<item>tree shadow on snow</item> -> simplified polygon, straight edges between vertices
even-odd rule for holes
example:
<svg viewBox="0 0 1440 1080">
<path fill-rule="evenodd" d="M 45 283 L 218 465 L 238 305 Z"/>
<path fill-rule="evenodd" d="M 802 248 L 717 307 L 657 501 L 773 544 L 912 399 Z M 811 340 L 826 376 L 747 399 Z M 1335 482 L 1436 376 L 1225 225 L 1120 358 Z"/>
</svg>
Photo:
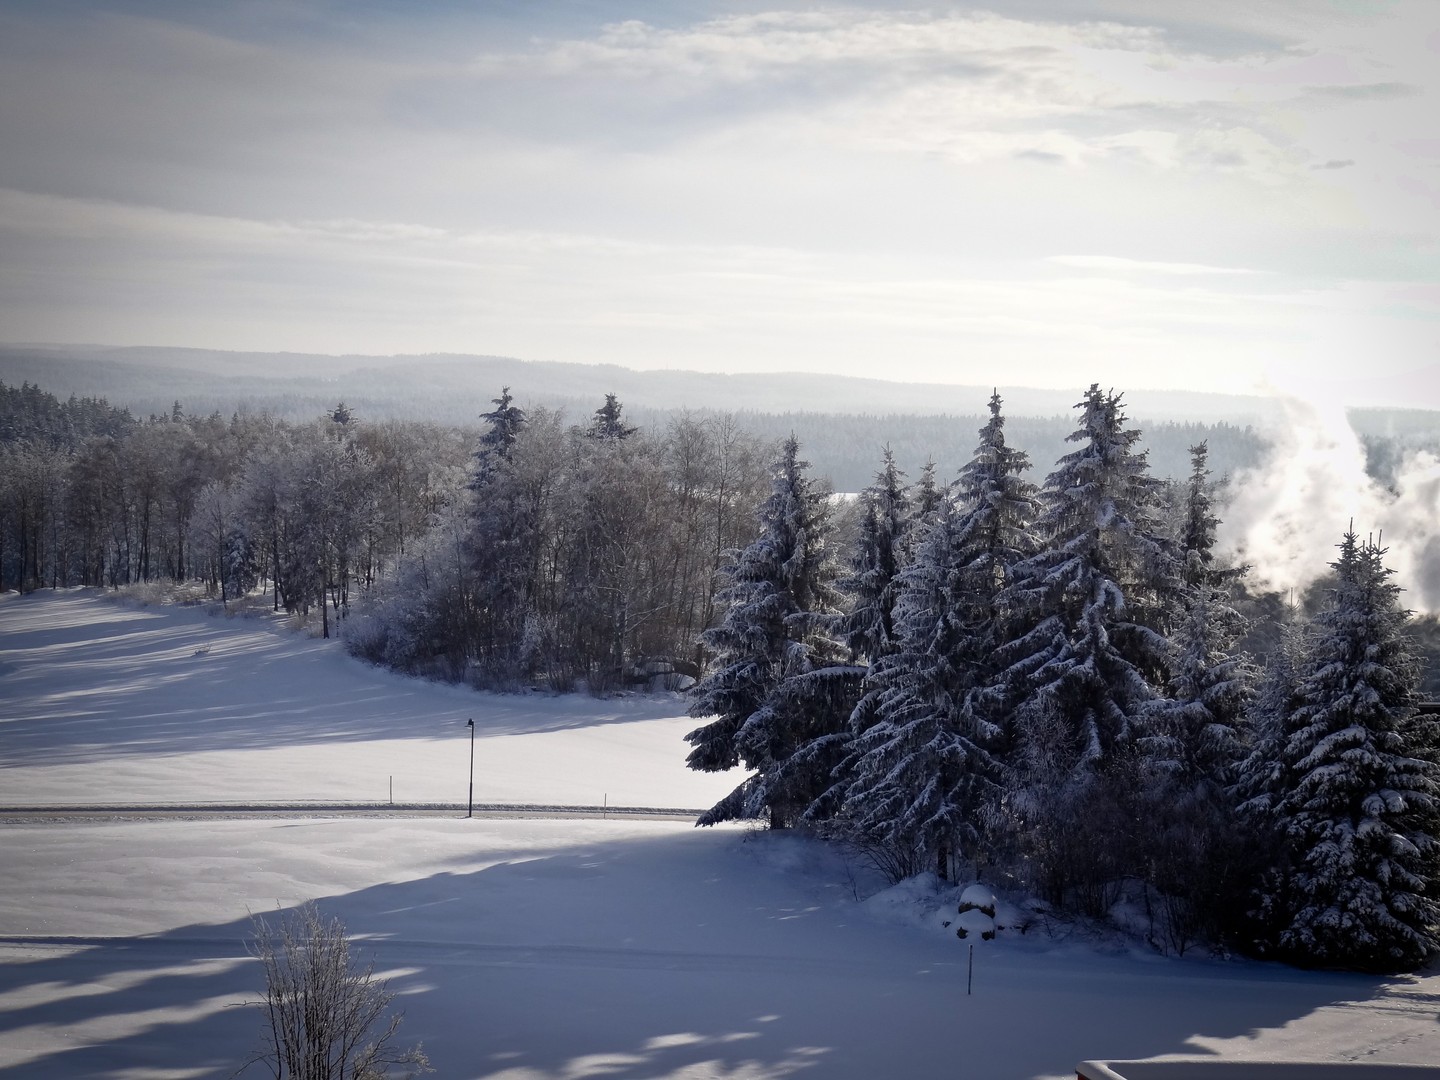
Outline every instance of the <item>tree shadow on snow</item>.
<svg viewBox="0 0 1440 1080">
<path fill-rule="evenodd" d="M 527 1077 L 603 1076 L 639 1080 L 695 1070 L 711 1076 L 1021 1080 L 1068 1074 L 1078 1059 L 1195 1053 L 1194 1037 L 1244 1037 L 1284 1025 L 1328 1005 L 1382 1000 L 1413 982 L 1302 972 L 1266 965 L 1136 960 L 1030 947 L 1000 947 L 983 954 L 974 995 L 968 995 L 964 948 L 950 934 L 874 922 L 839 885 L 753 863 L 755 850 L 735 841 L 717 847 L 674 835 L 646 840 L 600 841 L 465 872 L 449 872 L 318 899 L 320 909 L 345 921 L 358 958 L 373 956 L 406 1013 L 401 1042 L 422 1041 L 440 1077 L 484 1077 L 519 1069 Z M 41 1046 L 28 1060 L 0 1069 L 0 1076 L 118 1077 L 175 1070 L 206 1079 L 227 1077 L 261 1037 L 260 1012 L 233 1005 L 258 995 L 261 973 L 244 951 L 251 923 L 183 926 L 159 935 L 83 942 L 74 953 L 6 963 L 0 951 L 0 1047 Z"/>
<path fill-rule="evenodd" d="M 140 608 L 106 602 L 88 590 L 8 598 L 0 608 L 0 768 L 41 763 L 48 765 L 86 763 L 122 755 L 172 755 L 206 751 L 402 739 L 456 739 L 456 726 L 473 717 L 479 737 L 550 732 L 680 716 L 686 705 L 679 697 L 602 700 L 579 695 L 502 695 L 396 675 L 347 656 L 338 642 L 309 639 L 264 621 L 210 616 L 195 608 Z"/>
</svg>

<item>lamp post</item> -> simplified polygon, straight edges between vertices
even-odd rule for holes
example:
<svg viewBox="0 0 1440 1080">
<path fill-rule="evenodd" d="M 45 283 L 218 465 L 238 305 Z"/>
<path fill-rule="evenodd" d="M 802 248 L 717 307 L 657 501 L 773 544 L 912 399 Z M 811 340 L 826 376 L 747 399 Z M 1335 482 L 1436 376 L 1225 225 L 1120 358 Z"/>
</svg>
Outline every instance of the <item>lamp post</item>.
<svg viewBox="0 0 1440 1080">
<path fill-rule="evenodd" d="M 473 817 L 474 758 L 474 735 L 475 727 L 473 718 L 467 720 L 470 736 L 470 758 L 469 791 L 467 803 L 467 818 Z"/>
</svg>

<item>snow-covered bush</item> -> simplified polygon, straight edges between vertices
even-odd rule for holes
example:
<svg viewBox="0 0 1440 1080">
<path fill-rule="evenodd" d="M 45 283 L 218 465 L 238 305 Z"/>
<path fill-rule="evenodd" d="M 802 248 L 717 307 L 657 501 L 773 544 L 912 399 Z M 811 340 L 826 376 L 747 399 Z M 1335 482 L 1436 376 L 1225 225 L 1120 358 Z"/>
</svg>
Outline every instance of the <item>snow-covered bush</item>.
<svg viewBox="0 0 1440 1080">
<path fill-rule="evenodd" d="M 246 1062 L 243 1068 L 261 1064 L 275 1080 L 382 1080 L 395 1074 L 408 1078 L 428 1070 L 428 1059 L 419 1046 L 398 1047 L 394 1040 L 403 1014 L 389 1012 L 394 993 L 373 974 L 373 961 L 361 967 L 352 960 L 344 925 L 336 918 L 323 917 L 313 903 L 307 903 L 273 923 L 256 916 L 251 951 L 262 967 L 266 982 L 264 999 L 253 1003 L 264 1015 L 262 1045 Z"/>
</svg>

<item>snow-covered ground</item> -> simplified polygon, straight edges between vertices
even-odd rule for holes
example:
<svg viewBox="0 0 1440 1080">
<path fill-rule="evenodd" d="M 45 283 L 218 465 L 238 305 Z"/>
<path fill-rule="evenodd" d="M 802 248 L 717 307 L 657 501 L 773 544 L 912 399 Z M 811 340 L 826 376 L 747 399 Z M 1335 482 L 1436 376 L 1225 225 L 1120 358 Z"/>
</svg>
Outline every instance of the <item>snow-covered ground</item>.
<svg viewBox="0 0 1440 1080">
<path fill-rule="evenodd" d="M 140 607 L 111 602 L 92 590 L 0 598 L 0 759 L 5 767 L 2 804 L 309 800 L 387 802 L 422 802 L 466 802 L 469 778 L 468 718 L 476 721 L 475 798 L 480 802 L 707 808 L 733 788 L 738 779 L 687 770 L 683 734 L 696 726 L 680 697 L 602 701 L 580 696 L 488 695 L 393 674 L 358 662 L 332 642 L 283 631 L 284 621 L 266 617 L 230 618 L 194 607 Z"/>
<path fill-rule="evenodd" d="M 401 1035 L 424 1042 L 439 1077 L 553 1080 L 603 1077 L 1021 1080 L 1068 1076 L 1081 1058 L 1169 1055 L 1440 1062 L 1440 978 L 1379 979 L 1201 959 L 1171 960 L 1081 937 L 1007 936 L 975 947 L 973 994 L 967 994 L 969 949 L 947 929 L 924 882 L 870 896 L 876 883 L 833 852 L 793 837 L 661 821 L 471 820 L 456 818 L 135 821 L 0 825 L 0 1077 L 227 1077 L 257 1040 L 259 1014 L 237 1005 L 257 994 L 258 966 L 244 954 L 250 916 L 312 899 L 347 923 L 361 955 L 373 955 L 407 1012 Z M 134 609 L 82 593 L 0 598 L 0 804 L 383 799 L 394 774 L 397 800 L 463 802 L 469 761 L 464 719 L 477 720 L 477 798 L 498 802 L 707 806 L 735 781 L 685 771 L 681 702 L 494 697 L 387 676 L 267 620 L 213 619 L 197 609 Z"/>
</svg>

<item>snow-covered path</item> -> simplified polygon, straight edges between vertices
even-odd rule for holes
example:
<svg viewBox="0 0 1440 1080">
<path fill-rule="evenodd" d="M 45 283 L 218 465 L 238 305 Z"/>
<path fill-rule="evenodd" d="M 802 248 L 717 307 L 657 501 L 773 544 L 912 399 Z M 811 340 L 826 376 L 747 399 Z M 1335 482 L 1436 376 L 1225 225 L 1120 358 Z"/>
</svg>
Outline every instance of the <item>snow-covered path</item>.
<svg viewBox="0 0 1440 1080">
<path fill-rule="evenodd" d="M 373 954 L 408 1013 L 401 1035 L 424 1042 L 440 1077 L 514 1080 L 778 1078 L 1004 1080 L 1066 1077 L 1078 1059 L 1186 1054 L 1440 1063 L 1440 978 L 1386 980 L 1199 959 L 1171 960 L 1090 940 L 1016 936 L 976 947 L 973 996 L 966 993 L 968 951 L 914 895 L 893 892 L 857 902 L 873 886 L 830 850 L 791 836 L 650 820 L 468 820 L 459 817 L 78 822 L 0 826 L 0 1077 L 227 1078 L 258 1037 L 258 1016 L 236 1003 L 255 997 L 260 973 L 244 952 L 251 917 L 311 899 L 346 922 L 361 955 Z M 352 798 L 345 776 L 384 770 L 464 799 L 463 717 L 476 715 L 478 761 L 509 760 L 492 781 L 519 802 L 598 802 L 584 791 L 587 770 L 606 755 L 629 779 L 630 803 L 704 806 L 736 779 L 686 773 L 677 703 L 495 698 L 396 678 L 353 663 L 329 645 L 278 632 L 263 621 L 209 620 L 197 611 L 133 610 L 77 593 L 0 601 L 0 804 L 231 799 Z"/>
</svg>

